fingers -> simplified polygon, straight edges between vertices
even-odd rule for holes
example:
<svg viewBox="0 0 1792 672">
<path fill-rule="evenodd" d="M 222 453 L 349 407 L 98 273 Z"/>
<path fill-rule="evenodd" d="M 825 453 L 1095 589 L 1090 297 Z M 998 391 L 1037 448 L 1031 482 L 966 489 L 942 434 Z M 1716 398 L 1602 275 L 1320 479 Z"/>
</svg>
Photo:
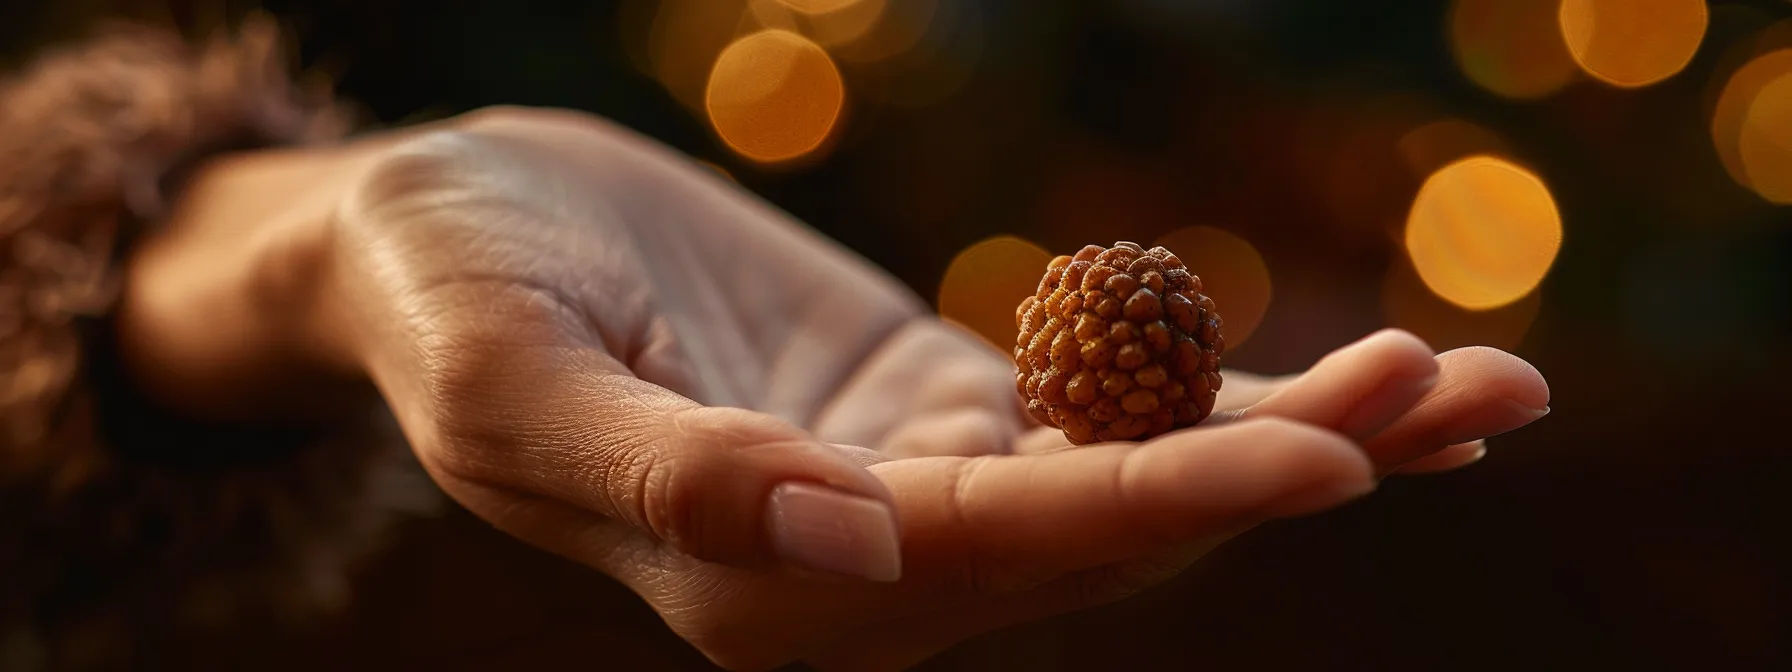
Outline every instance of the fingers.
<svg viewBox="0 0 1792 672">
<path fill-rule="evenodd" d="M 1486 455 L 1486 446 L 1484 441 L 1476 441 L 1467 443 L 1454 445 L 1432 454 L 1422 457 L 1398 467 L 1393 473 L 1403 475 L 1414 475 L 1439 473 L 1465 467 L 1481 460 Z"/>
<path fill-rule="evenodd" d="M 1407 413 L 1387 429 L 1365 443 L 1364 449 L 1388 469 L 1415 460 L 1448 446 L 1466 443 L 1506 433 L 1536 421 L 1548 413 L 1549 389 L 1541 374 L 1522 359 L 1493 348 L 1473 347 L 1449 351 L 1436 357 L 1440 370 L 1438 384 Z"/>
<path fill-rule="evenodd" d="M 617 366 L 591 350 L 549 357 L 526 348 L 492 363 L 495 370 L 456 383 L 437 378 L 439 398 L 457 399 L 476 382 L 468 403 L 454 402 L 433 433 L 450 438 L 431 454 L 438 471 L 448 476 L 450 491 L 502 528 L 526 538 L 574 533 L 515 516 L 514 500 L 533 497 L 566 503 L 702 560 L 758 569 L 783 569 L 889 582 L 900 577 L 900 550 L 890 492 L 851 454 L 820 442 L 777 418 L 745 410 L 703 407 L 669 391 L 627 375 L 601 372 Z"/>
<path fill-rule="evenodd" d="M 1439 370 L 1432 351 L 1422 341 L 1404 332 L 1386 329 L 1330 354 L 1307 372 L 1295 377 L 1265 378 L 1230 372 L 1222 392 L 1234 389 L 1233 378 L 1241 378 L 1245 388 L 1229 399 L 1230 404 L 1255 399 L 1251 406 L 1218 412 L 1203 425 L 1213 426 L 1250 418 L 1278 417 L 1334 430 L 1359 441 L 1373 437 L 1405 413 L 1432 388 Z M 1069 445 L 1060 433 L 1030 433 L 1017 442 L 1015 453 L 1034 453 L 1055 450 Z"/>
<path fill-rule="evenodd" d="M 1215 412 L 1235 411 L 1254 405 L 1290 384 L 1300 376 L 1297 375 L 1265 376 L 1232 369 L 1222 369 L 1224 385 L 1217 395 Z"/>
<path fill-rule="evenodd" d="M 1372 438 L 1411 409 L 1436 384 L 1439 368 L 1432 351 L 1424 342 L 1409 333 L 1385 329 L 1330 354 L 1304 374 L 1256 404 L 1233 414 L 1217 414 L 1213 422 L 1223 422 L 1242 417 L 1279 417 L 1333 429 L 1355 440 Z"/>
<path fill-rule="evenodd" d="M 1172 434 L 1143 444 L 1104 444 L 1042 455 L 896 461 L 872 467 L 896 494 L 913 573 L 926 576 L 938 572 L 970 584 L 975 592 L 1003 592 L 1028 582 L 1115 561 L 1277 517 L 1302 515 L 1344 503 L 1374 489 L 1370 465 L 1353 443 L 1334 433 L 1282 420 L 1262 420 Z"/>
</svg>

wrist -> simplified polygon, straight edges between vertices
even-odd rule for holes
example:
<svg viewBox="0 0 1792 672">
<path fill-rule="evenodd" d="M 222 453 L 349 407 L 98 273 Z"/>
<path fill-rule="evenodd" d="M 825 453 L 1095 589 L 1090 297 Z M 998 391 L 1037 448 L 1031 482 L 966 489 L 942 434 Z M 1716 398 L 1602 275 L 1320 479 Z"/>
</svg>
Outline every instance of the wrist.
<svg viewBox="0 0 1792 672">
<path fill-rule="evenodd" d="M 158 232 L 133 249 L 118 315 L 121 354 L 141 388 L 178 410 L 220 419 L 263 419 L 271 415 L 308 414 L 320 409 L 296 407 L 294 391 L 357 387 L 362 375 L 330 315 L 338 284 L 331 281 L 337 244 L 330 215 L 366 152 L 347 148 L 267 152 L 220 158 L 197 173 Z M 346 400 L 342 395 L 304 394 L 300 398 Z"/>
</svg>

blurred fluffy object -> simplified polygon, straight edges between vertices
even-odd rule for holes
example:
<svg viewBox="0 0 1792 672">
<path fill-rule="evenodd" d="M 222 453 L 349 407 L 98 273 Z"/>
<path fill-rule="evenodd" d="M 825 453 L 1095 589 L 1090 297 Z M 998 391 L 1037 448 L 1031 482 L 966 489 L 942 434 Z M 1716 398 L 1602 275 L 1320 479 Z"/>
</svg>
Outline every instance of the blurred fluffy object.
<svg viewBox="0 0 1792 672">
<path fill-rule="evenodd" d="M 327 432 L 304 428 L 230 427 L 192 422 L 162 411 L 133 389 L 113 358 L 108 314 L 131 239 L 152 225 L 177 191 L 185 169 L 221 152 L 334 141 L 348 130 L 341 106 L 326 95 L 302 95 L 287 78 L 278 28 L 257 17 L 230 38 L 195 46 L 168 32 L 135 25 L 109 25 L 88 39 L 41 55 L 0 85 L 0 670 L 105 669 L 132 667 L 141 657 L 214 647 L 214 643 L 264 637 L 344 605 L 353 564 L 375 550 L 397 519 L 429 510 L 437 499 L 381 407 Z"/>
</svg>

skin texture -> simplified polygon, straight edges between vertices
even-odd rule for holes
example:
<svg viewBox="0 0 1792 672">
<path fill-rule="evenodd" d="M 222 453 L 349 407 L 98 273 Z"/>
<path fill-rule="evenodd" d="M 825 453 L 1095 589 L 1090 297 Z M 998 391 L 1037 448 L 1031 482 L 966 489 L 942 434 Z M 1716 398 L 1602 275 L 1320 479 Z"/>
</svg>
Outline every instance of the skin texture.
<svg viewBox="0 0 1792 672">
<path fill-rule="evenodd" d="M 673 630 L 724 667 L 754 671 L 801 659 L 825 669 L 897 670 L 978 633 L 1122 598 L 1173 576 L 1222 541 L 1272 519 L 1324 511 L 1372 491 L 1382 475 L 1454 469 L 1480 458 L 1483 438 L 1533 422 L 1548 405 L 1548 388 L 1533 367 L 1507 354 L 1478 347 L 1438 354 L 1407 333 L 1381 332 L 1338 350 L 1303 375 L 1269 379 L 1230 371 L 1214 417 L 1201 426 L 1141 442 L 1067 448 L 1059 431 L 1038 427 L 1020 411 L 1006 355 L 945 324 L 887 275 L 703 169 L 630 132 L 578 113 L 495 109 L 342 148 L 246 157 L 218 163 L 199 178 L 171 227 L 135 258 L 122 316 L 132 363 L 146 387 L 194 415 L 329 419 L 328 404 L 293 407 L 291 391 L 373 389 L 391 407 L 424 466 L 449 495 L 508 534 L 616 577 L 655 608 Z M 900 575 L 852 579 L 780 553 L 770 493 L 790 482 L 850 495 L 856 511 L 892 512 Z"/>
</svg>

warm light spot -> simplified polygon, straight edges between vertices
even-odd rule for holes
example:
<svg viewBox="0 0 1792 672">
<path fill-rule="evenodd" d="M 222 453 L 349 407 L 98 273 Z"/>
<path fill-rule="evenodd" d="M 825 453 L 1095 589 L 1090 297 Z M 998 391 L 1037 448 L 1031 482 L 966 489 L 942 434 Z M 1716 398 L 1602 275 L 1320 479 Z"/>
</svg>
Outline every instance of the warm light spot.
<svg viewBox="0 0 1792 672">
<path fill-rule="evenodd" d="M 747 7 L 745 0 L 660 0 L 648 41 L 648 51 L 655 77 L 672 96 L 689 109 L 700 112 L 704 107 L 705 89 L 718 55 L 738 37 L 759 29 L 759 21 Z"/>
<path fill-rule="evenodd" d="M 807 13 L 806 18 L 808 22 L 808 34 L 818 43 L 829 47 L 849 44 L 864 38 L 877 27 L 886 10 L 888 0 L 855 0 L 850 2 L 836 2 L 841 5 L 831 10 Z"/>
<path fill-rule="evenodd" d="M 1792 49 L 1772 52 L 1750 61 L 1730 76 L 1714 108 L 1711 120 L 1713 143 L 1726 169 L 1734 180 L 1745 187 L 1756 188 L 1743 159 L 1742 148 L 1745 127 L 1765 87 L 1792 73 Z M 1757 154 L 1763 148 L 1757 147 Z"/>
<path fill-rule="evenodd" d="M 1743 121 L 1738 139 L 1741 160 L 1750 185 L 1764 198 L 1776 204 L 1792 204 L 1792 73 L 1781 73 L 1778 77 L 1763 86 L 1755 96 Z"/>
<path fill-rule="evenodd" d="M 1473 82 L 1499 95 L 1516 99 L 1535 99 L 1557 91 L 1576 77 L 1577 69 L 1558 28 L 1557 14 L 1560 0 L 1458 0 L 1451 15 L 1451 42 L 1458 65 Z"/>
<path fill-rule="evenodd" d="M 1229 349 L 1243 344 L 1260 325 L 1272 299 L 1271 275 L 1263 258 L 1251 243 L 1231 232 L 1208 226 L 1190 226 L 1173 231 L 1154 242 L 1177 255 L 1193 274 L 1202 279 L 1202 292 L 1212 298 L 1224 323 L 1222 331 Z"/>
<path fill-rule="evenodd" d="M 1492 131 L 1467 121 L 1454 118 L 1446 118 L 1415 128 L 1401 137 L 1396 147 L 1414 176 L 1424 177 L 1449 164 L 1466 157 L 1478 154 L 1504 154 L 1507 150 L 1505 143 Z"/>
<path fill-rule="evenodd" d="M 613 41 L 618 44 L 632 67 L 640 73 L 651 77 L 656 75 L 653 56 L 650 52 L 649 40 L 656 20 L 657 0 L 622 0 L 615 14 L 615 34 Z"/>
<path fill-rule="evenodd" d="M 1411 265 L 1403 259 L 1397 259 L 1382 283 L 1381 303 L 1386 326 L 1406 330 L 1418 336 L 1438 351 L 1470 346 L 1486 346 L 1509 350 L 1518 348 L 1541 309 L 1541 291 L 1532 291 L 1517 301 L 1492 310 L 1470 310 L 1446 301 L 1430 291 Z"/>
<path fill-rule="evenodd" d="M 804 14 L 824 14 L 841 10 L 864 0 L 777 0 L 778 2 Z"/>
<path fill-rule="evenodd" d="M 757 161 L 772 162 L 798 158 L 816 149 L 830 136 L 844 105 L 843 80 L 831 59 L 819 46 L 794 33 L 773 30 L 759 32 L 736 41 L 718 56 L 707 90 L 707 107 L 712 123 L 723 141 L 740 154 Z"/>
<path fill-rule="evenodd" d="M 1690 62 L 1703 40 L 1709 21 L 1706 0 L 1563 0 L 1559 12 L 1560 29 L 1572 57 L 1587 74 L 1615 86 L 1631 88 L 1654 84 L 1678 73 Z"/>
<path fill-rule="evenodd" d="M 1014 236 L 997 236 L 977 243 L 959 253 L 950 263 L 940 285 L 938 305 L 941 316 L 963 325 L 1006 351 L 1011 350 L 1019 333 L 1015 318 L 1015 311 L 1024 298 L 1034 294 L 1052 256 L 1040 246 Z"/>
<path fill-rule="evenodd" d="M 951 0 L 899 0 L 894 2 L 884 2 L 868 29 L 860 29 L 857 37 L 838 45 L 837 53 L 842 60 L 858 63 L 871 63 L 884 61 L 906 54 L 939 28 L 938 24 L 951 14 L 950 9 L 941 7 L 940 3 Z M 841 22 L 846 25 L 852 23 L 854 7 L 842 11 Z"/>
<path fill-rule="evenodd" d="M 910 11 L 908 6 L 887 5 L 890 14 L 881 17 L 877 28 L 840 49 L 843 58 L 855 59 L 868 66 L 861 69 L 864 85 L 857 90 L 880 105 L 911 110 L 925 110 L 962 90 L 973 79 L 984 49 L 984 9 L 979 3 L 959 1 L 939 6 L 927 23 L 923 24 L 914 19 L 908 19 L 917 29 L 913 34 L 918 40 L 874 64 L 865 64 L 866 44 L 878 44 L 877 33 L 887 25 L 904 25 L 903 12 Z M 917 0 L 901 0 L 909 4 Z"/>
<path fill-rule="evenodd" d="M 1421 187 L 1410 212 L 1405 233 L 1405 247 L 1421 278 L 1439 296 L 1465 308 L 1485 310 L 1512 303 L 1533 290 L 1548 272 L 1561 245 L 1562 227 L 1556 204 L 1542 180 L 1531 172 L 1498 158 L 1480 155 L 1450 164 L 1434 173 Z"/>
<path fill-rule="evenodd" d="M 1439 117 L 1434 101 L 1409 93 L 1393 93 L 1342 101 L 1337 106 L 1314 106 L 1310 112 L 1318 117 L 1307 132 L 1313 134 L 1311 142 L 1323 148 L 1326 156 L 1307 169 L 1323 171 L 1315 176 L 1319 181 L 1312 193 L 1314 201 L 1325 209 L 1321 222 L 1350 238 L 1381 237 L 1396 233 L 1411 203 L 1412 195 L 1429 171 L 1415 175 L 1409 172 L 1399 149 L 1400 140 L 1418 126 Z"/>
</svg>

